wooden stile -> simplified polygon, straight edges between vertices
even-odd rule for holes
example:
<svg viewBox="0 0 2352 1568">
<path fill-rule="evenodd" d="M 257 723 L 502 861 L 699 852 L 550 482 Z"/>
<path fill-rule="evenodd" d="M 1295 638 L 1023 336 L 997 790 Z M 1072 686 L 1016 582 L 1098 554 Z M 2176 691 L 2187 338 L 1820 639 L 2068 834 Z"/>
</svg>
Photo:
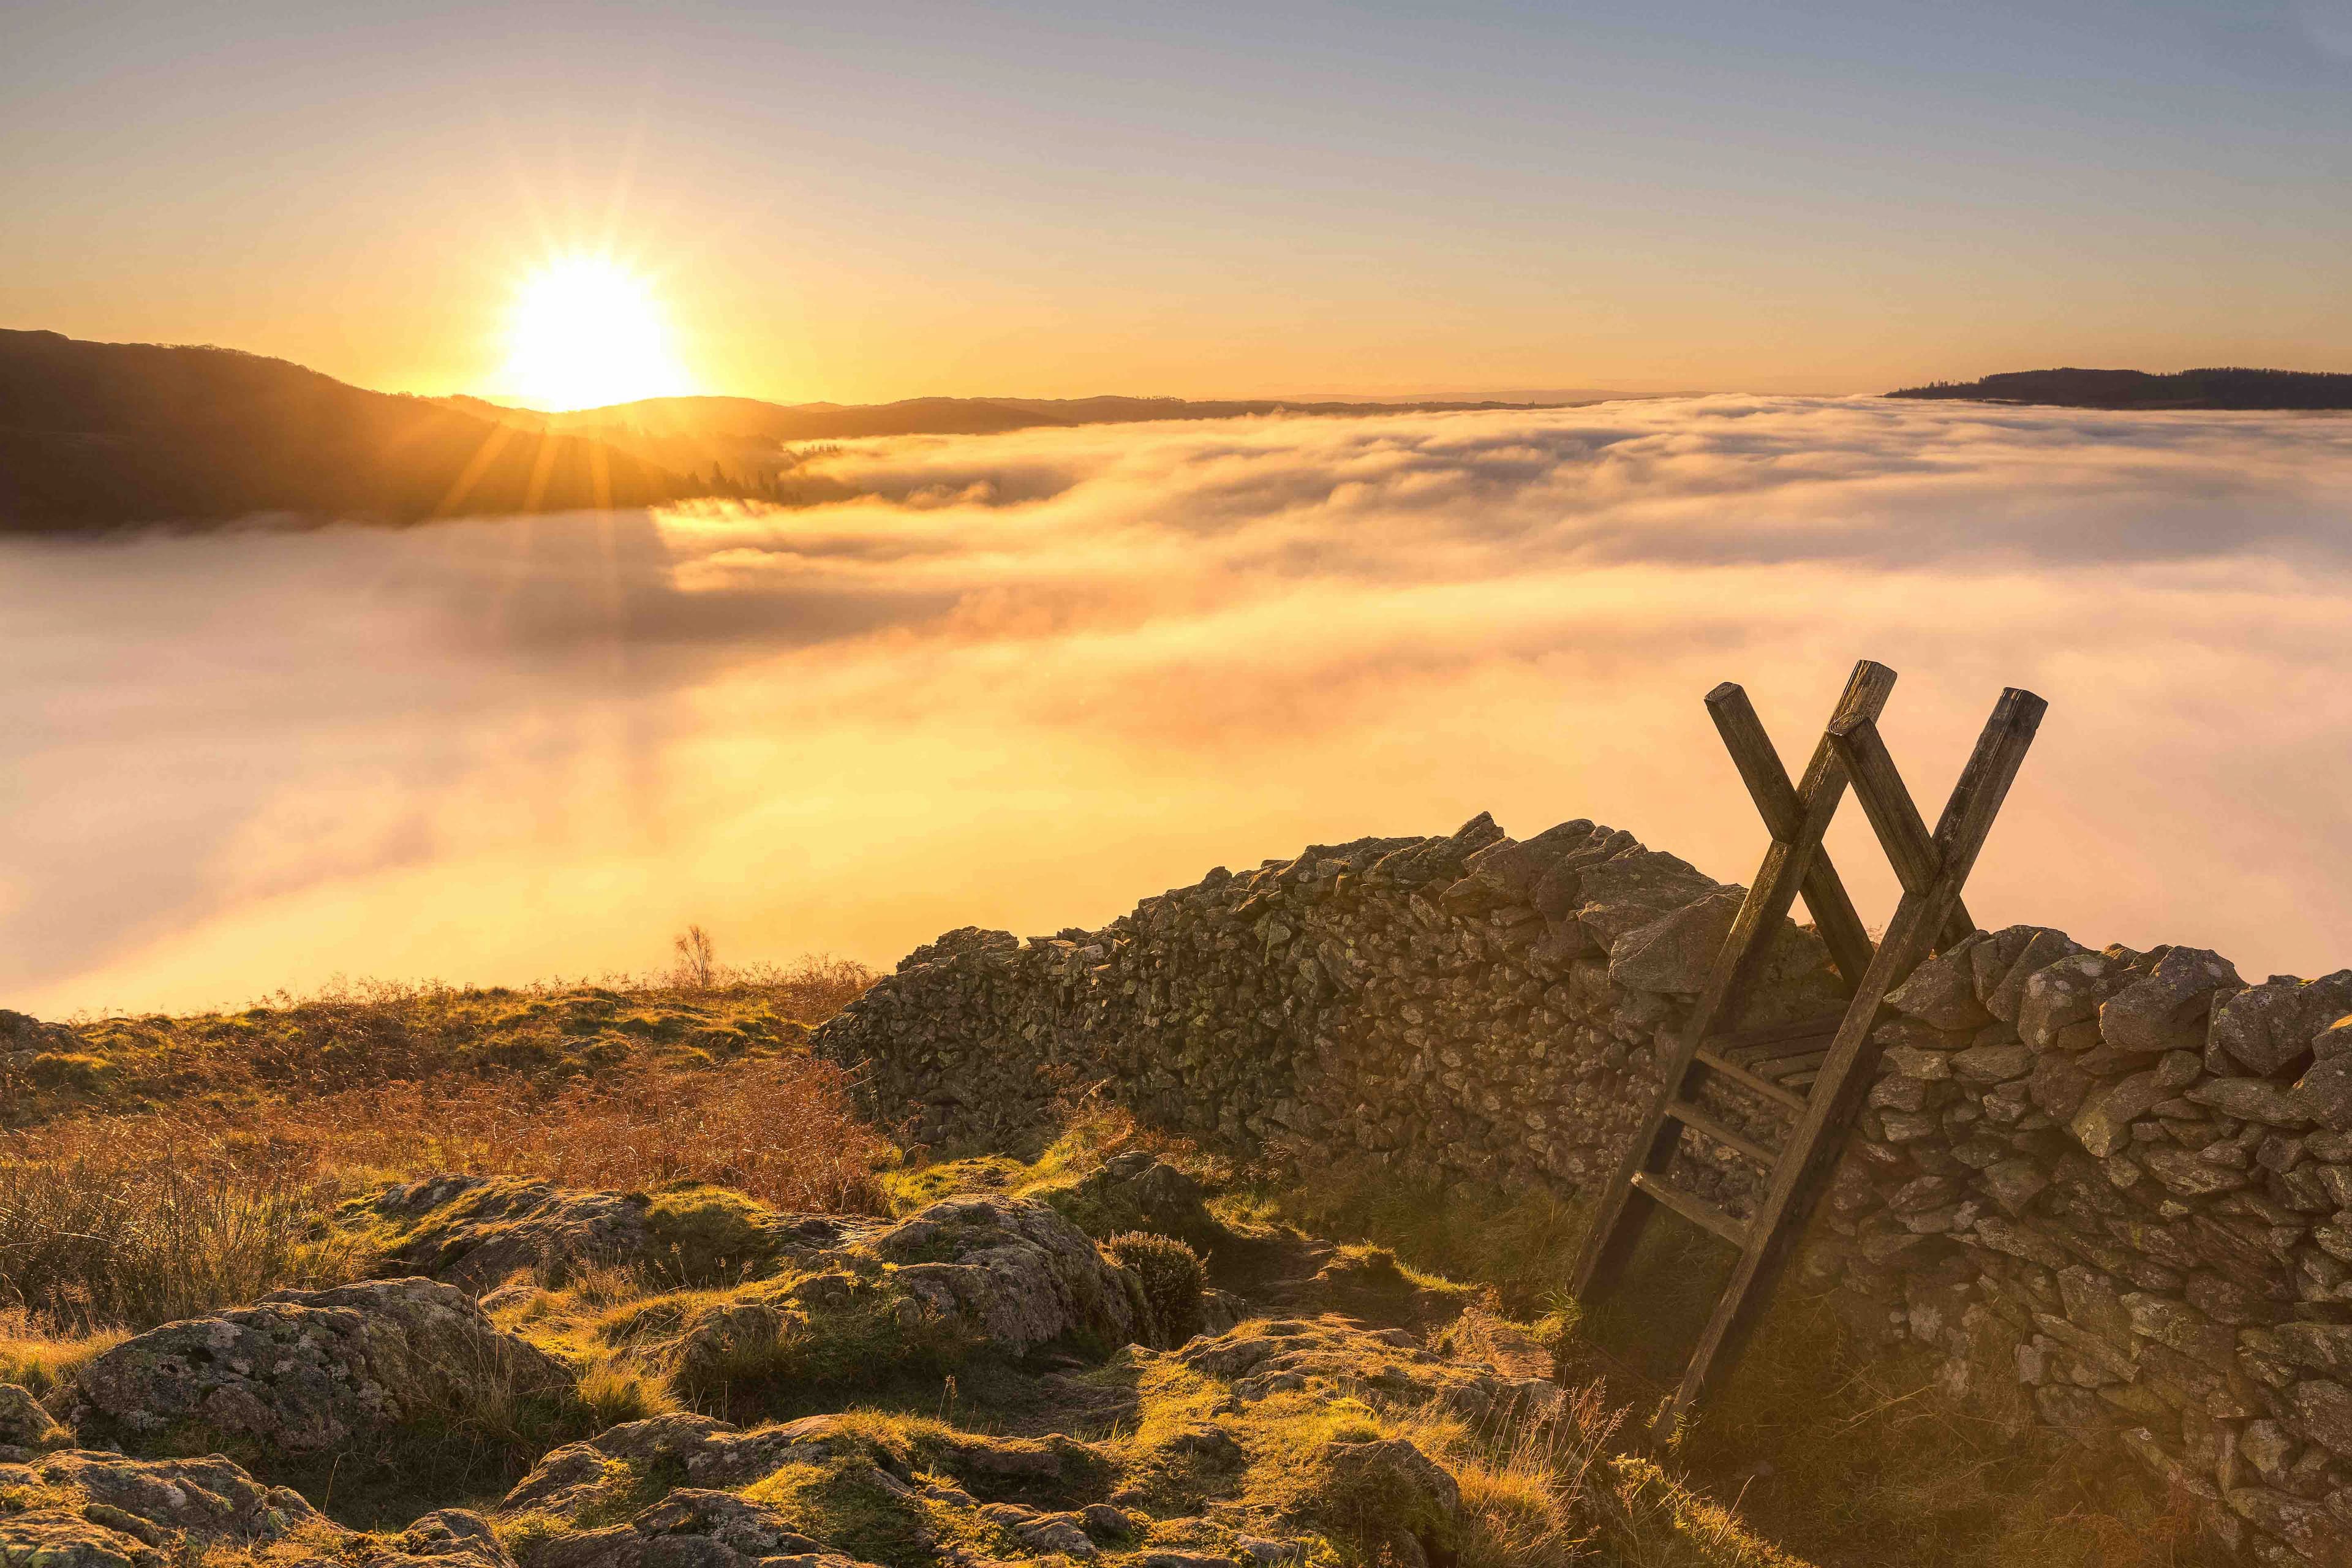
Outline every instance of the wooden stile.
<svg viewBox="0 0 2352 1568">
<path fill-rule="evenodd" d="M 1718 1371 L 1735 1363 L 1833 1167 L 1844 1133 L 1871 1087 L 1879 1053 L 1872 1039 L 1889 994 L 1925 958 L 1975 931 L 1960 891 L 2030 745 L 2047 704 L 2015 688 L 2004 692 L 1931 834 L 1875 728 L 1895 673 L 1866 659 L 1858 663 L 1801 778 L 1793 784 L 1740 687 L 1726 682 L 1705 700 L 1771 838 L 1667 1069 L 1659 1100 L 1607 1188 L 1575 1268 L 1574 1295 L 1589 1307 L 1617 1284 L 1650 1218 L 1662 1207 L 1737 1246 L 1741 1256 L 1691 1354 L 1678 1389 L 1659 1411 L 1652 1436 L 1667 1437 Z M 1762 1028 L 1731 1029 L 1800 891 L 1851 998 L 1842 1014 Z M 1821 841 L 1849 786 L 1858 797 L 1904 891 L 1882 941 L 1872 944 Z M 1670 1183 L 1667 1173 L 1685 1131 L 1694 1131 L 1759 1166 L 1769 1177 L 1756 1213 L 1743 1219 Z M 1733 1127 L 1696 1099 L 1709 1075 L 1793 1115 L 1792 1130 L 1776 1151 Z"/>
</svg>

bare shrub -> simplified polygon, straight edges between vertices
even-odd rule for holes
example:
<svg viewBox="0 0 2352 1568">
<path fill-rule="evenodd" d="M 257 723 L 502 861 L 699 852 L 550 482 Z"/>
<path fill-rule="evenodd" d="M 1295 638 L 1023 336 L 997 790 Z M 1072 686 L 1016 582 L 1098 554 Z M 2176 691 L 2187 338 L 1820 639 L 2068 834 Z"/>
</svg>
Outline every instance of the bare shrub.
<svg viewBox="0 0 2352 1568">
<path fill-rule="evenodd" d="M 673 982 L 678 989 L 695 993 L 708 993 L 718 984 L 721 970 L 716 960 L 713 942 L 703 927 L 693 923 L 672 942 L 677 957 L 672 970 Z"/>
</svg>

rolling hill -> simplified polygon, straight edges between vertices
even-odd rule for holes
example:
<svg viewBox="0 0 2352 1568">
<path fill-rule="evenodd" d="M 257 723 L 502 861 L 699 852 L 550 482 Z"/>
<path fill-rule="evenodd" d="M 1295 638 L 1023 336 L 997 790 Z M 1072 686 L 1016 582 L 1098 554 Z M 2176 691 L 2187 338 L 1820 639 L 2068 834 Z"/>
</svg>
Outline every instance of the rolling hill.
<svg viewBox="0 0 2352 1568">
<path fill-rule="evenodd" d="M 257 515 L 409 523 L 444 516 L 528 513 L 645 505 L 725 488 L 668 471 L 602 442 L 568 433 L 524 430 L 434 400 L 365 391 L 287 362 L 221 348 L 86 342 L 47 331 L 0 331 L 0 533 L 87 531 L 150 523 L 214 523 Z"/>
</svg>

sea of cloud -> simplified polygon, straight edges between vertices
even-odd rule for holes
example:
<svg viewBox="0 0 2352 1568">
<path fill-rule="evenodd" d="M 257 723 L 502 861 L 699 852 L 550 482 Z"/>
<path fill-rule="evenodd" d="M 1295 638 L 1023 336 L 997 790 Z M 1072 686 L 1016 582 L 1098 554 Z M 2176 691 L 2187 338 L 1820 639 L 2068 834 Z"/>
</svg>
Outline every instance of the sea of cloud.
<svg viewBox="0 0 2352 1568">
<path fill-rule="evenodd" d="M 884 963 L 948 926 L 1089 926 L 1200 872 L 1370 833 L 1444 832 L 1482 808 L 1519 834 L 1589 815 L 1745 881 L 1762 840 L 1697 700 L 1720 679 L 1744 682 L 1795 768 L 1856 657 L 1903 671 L 1884 729 L 1931 815 L 2002 685 L 2041 692 L 2052 711 L 1970 890 L 1980 920 L 2053 922 L 2086 942 L 2213 945 L 2253 976 L 2352 963 L 2352 420 L 2338 416 L 2125 415 L 1856 400 L 1710 397 L 1539 412 L 1169 423 L 855 444 L 817 462 L 845 500 L 793 510 L 741 510 L 2 544 L 0 1005 L 53 1013 L 230 1003 L 341 974 L 487 982 L 653 967 L 689 920 L 738 960 L 824 950 Z M 1856 813 L 1832 841 L 1873 919 L 1894 891 Z"/>
</svg>

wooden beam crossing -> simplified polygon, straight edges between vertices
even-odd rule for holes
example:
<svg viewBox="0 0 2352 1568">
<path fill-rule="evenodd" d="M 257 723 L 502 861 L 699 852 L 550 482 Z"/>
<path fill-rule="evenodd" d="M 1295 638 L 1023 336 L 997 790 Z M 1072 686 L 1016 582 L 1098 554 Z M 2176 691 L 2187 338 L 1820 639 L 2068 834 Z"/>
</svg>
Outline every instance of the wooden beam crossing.
<svg viewBox="0 0 2352 1568">
<path fill-rule="evenodd" d="M 1875 726 L 1895 674 L 1866 659 L 1857 664 L 1801 780 L 1792 784 L 1741 689 L 1727 682 L 1708 694 L 1706 703 L 1770 836 L 1766 852 L 1671 1058 L 1657 1103 L 1607 1188 L 1575 1268 L 1573 1292 L 1588 1308 L 1618 1282 L 1651 1216 L 1663 1208 L 1734 1245 L 1741 1255 L 1652 1435 L 1667 1436 L 1717 1373 L 1735 1363 L 1832 1170 L 1845 1131 L 1870 1089 L 1880 1050 L 1872 1040 L 1887 996 L 1924 958 L 1975 931 L 1960 893 L 2047 708 L 2040 697 L 2014 689 L 2003 692 L 1933 832 L 1928 830 Z M 1842 1014 L 1757 1028 L 1734 1026 L 1800 892 L 1850 996 Z M 1904 891 L 1882 940 L 1872 944 L 1821 841 L 1848 787 L 1853 790 Z M 1668 1179 L 1684 1131 L 1695 1131 L 1760 1168 L 1767 1180 L 1754 1213 L 1743 1218 Z M 1697 1098 L 1710 1078 L 1794 1117 L 1777 1151 L 1737 1127 Z"/>
</svg>

